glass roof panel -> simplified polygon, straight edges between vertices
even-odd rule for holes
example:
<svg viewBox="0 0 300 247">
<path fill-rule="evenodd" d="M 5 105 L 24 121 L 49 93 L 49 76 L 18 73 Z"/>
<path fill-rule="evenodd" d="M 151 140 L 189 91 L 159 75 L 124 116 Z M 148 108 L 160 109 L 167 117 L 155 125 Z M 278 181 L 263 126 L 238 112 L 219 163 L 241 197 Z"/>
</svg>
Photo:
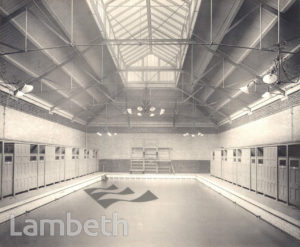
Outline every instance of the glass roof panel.
<svg viewBox="0 0 300 247">
<path fill-rule="evenodd" d="M 119 58 L 114 60 L 117 68 L 121 68 L 120 74 L 125 85 L 127 86 L 141 84 L 154 85 L 160 84 L 170 86 L 165 83 L 176 86 L 180 71 L 182 68 L 188 45 L 200 5 L 201 0 L 115 0 L 87 0 L 92 8 L 93 12 L 97 11 L 99 16 L 97 22 L 106 40 L 107 38 L 107 45 L 113 58 Z M 133 67 L 136 71 L 132 71 Z"/>
</svg>

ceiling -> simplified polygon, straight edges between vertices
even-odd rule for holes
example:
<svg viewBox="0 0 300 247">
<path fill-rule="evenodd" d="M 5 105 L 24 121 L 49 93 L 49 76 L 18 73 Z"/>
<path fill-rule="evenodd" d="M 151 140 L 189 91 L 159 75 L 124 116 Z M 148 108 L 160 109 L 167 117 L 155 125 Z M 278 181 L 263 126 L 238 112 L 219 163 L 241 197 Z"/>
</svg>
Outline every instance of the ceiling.
<svg viewBox="0 0 300 247">
<path fill-rule="evenodd" d="M 153 132 L 179 132 L 193 130 L 213 134 L 224 121 L 231 121 L 233 115 L 242 111 L 251 111 L 253 105 L 262 100 L 261 95 L 268 90 L 275 94 L 282 94 L 299 86 L 300 56 L 300 1 L 288 0 L 143 0 L 2 0 L 0 4 L 0 76 L 1 90 L 13 91 L 25 83 L 34 85 L 34 91 L 23 98 L 49 110 L 49 114 L 59 114 L 81 124 L 94 131 L 110 128 L 120 132 L 146 130 Z M 278 42 L 279 40 L 283 65 L 282 80 L 292 82 L 268 86 L 262 82 L 262 78 L 273 66 L 278 54 Z M 158 109 L 165 108 L 165 114 L 155 116 L 128 114 L 127 108 L 135 109 L 145 101 L 145 87 L 149 103 Z M 243 93 L 239 88 L 249 85 L 249 94 Z M 278 5 L 281 13 L 278 26 Z"/>
</svg>

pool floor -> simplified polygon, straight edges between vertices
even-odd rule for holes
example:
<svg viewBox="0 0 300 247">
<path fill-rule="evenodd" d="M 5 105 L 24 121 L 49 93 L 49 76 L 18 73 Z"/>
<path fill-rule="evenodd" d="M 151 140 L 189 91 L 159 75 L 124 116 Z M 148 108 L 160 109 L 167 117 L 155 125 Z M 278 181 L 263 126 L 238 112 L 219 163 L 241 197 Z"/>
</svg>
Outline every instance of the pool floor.
<svg viewBox="0 0 300 247">
<path fill-rule="evenodd" d="M 185 247 L 202 246 L 206 247 L 215 246 L 273 246 L 299 246 L 300 242 L 253 215 L 207 187 L 192 179 L 110 179 L 94 184 L 89 187 L 16 218 L 14 230 L 21 233 L 29 224 L 25 219 L 32 219 L 36 222 L 45 219 L 57 219 L 64 223 L 66 234 L 67 214 L 82 224 L 88 220 L 95 220 L 99 222 L 99 228 L 90 230 L 95 236 L 90 236 L 83 231 L 77 236 L 60 236 L 60 225 L 55 225 L 55 235 L 50 237 L 50 227 L 46 224 L 44 236 L 10 236 L 11 228 L 10 221 L 0 225 L 0 246 L 32 246 L 41 246 L 45 247 L 60 246 L 101 247 L 99 246 L 116 247 L 120 246 L 141 247 L 160 246 L 167 247 L 176 246 Z M 112 223 L 106 223 L 104 235 L 102 231 L 103 215 L 108 219 L 113 219 L 113 214 L 120 221 L 117 228 L 113 229 Z M 127 225 L 128 236 L 124 236 L 124 229 Z M 72 225 L 71 231 L 75 231 L 76 227 Z"/>
</svg>

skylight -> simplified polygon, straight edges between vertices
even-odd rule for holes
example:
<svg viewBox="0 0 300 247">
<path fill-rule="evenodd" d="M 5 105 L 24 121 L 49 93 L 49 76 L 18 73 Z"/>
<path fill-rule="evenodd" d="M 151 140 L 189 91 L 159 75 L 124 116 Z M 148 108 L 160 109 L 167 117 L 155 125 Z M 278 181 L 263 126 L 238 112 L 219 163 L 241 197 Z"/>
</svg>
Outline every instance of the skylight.
<svg viewBox="0 0 300 247">
<path fill-rule="evenodd" d="M 188 47 L 188 41 L 191 37 L 201 0 L 89 0 L 88 2 L 113 58 L 125 86 L 132 87 L 142 87 L 146 86 L 153 87 L 176 87 Z"/>
</svg>

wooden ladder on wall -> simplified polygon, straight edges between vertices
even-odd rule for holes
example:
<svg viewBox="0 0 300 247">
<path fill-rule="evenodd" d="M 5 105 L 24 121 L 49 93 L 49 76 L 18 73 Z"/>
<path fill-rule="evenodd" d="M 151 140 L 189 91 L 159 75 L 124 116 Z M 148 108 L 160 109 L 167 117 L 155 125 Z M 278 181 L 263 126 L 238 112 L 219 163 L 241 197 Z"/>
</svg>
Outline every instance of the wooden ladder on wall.
<svg viewBox="0 0 300 247">
<path fill-rule="evenodd" d="M 145 171 L 144 160 L 142 159 L 131 159 L 131 162 L 130 173 L 144 173 Z"/>
</svg>

